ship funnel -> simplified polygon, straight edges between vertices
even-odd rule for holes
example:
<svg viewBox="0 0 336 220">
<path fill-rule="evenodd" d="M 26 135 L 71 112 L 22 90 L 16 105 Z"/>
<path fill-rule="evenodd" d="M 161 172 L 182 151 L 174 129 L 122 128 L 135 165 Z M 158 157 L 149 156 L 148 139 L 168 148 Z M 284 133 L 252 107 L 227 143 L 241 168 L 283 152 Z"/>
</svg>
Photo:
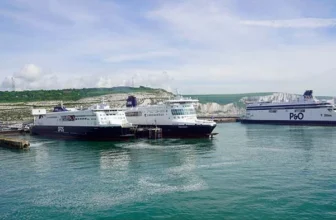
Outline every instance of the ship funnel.
<svg viewBox="0 0 336 220">
<path fill-rule="evenodd" d="M 312 98 L 313 96 L 313 91 L 311 90 L 306 90 L 303 95 L 305 98 Z"/>
<path fill-rule="evenodd" d="M 126 107 L 136 107 L 137 105 L 137 100 L 135 96 L 128 96 L 126 104 Z"/>
</svg>

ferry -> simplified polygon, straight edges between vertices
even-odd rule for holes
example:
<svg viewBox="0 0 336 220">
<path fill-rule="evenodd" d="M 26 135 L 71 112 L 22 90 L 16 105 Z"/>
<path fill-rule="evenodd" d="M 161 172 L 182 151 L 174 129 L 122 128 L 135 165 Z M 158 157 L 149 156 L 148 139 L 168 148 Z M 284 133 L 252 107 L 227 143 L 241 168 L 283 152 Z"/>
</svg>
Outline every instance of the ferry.
<svg viewBox="0 0 336 220">
<path fill-rule="evenodd" d="M 294 101 L 286 102 L 259 102 L 251 103 L 246 105 L 246 115 L 240 119 L 241 123 L 275 124 L 292 125 L 315 125 L 332 126 L 336 126 L 336 110 L 335 106 L 333 102 L 323 101 L 318 100 L 313 97 L 313 90 L 306 90 L 304 94 Z"/>
<path fill-rule="evenodd" d="M 190 138 L 209 137 L 213 135 L 212 132 L 216 126 L 216 122 L 207 120 L 201 120 L 197 119 L 196 111 L 194 105 L 198 103 L 198 99 L 185 98 L 181 95 L 177 95 L 172 99 L 153 105 L 137 106 L 137 99 L 133 96 L 129 96 L 127 100 L 125 113 L 128 121 L 138 127 L 157 127 L 162 129 L 162 136 L 164 137 Z"/>
<path fill-rule="evenodd" d="M 34 117 L 34 122 L 31 128 L 31 134 L 45 136 L 76 139 L 95 140 L 118 140 L 127 139 L 135 136 L 131 130 L 132 124 L 127 121 L 125 113 L 122 109 L 111 108 L 103 102 L 103 103 L 94 105 L 86 109 L 66 108 L 62 104 L 54 107 L 53 111 L 47 113 L 45 109 L 33 109 L 32 114 Z"/>
</svg>

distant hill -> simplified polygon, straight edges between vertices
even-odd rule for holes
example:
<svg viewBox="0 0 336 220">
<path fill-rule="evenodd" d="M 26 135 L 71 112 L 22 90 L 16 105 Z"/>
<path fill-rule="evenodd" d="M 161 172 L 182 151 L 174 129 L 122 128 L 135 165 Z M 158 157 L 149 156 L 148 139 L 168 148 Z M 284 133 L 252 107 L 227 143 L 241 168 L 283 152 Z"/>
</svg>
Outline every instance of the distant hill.
<svg viewBox="0 0 336 220">
<path fill-rule="evenodd" d="M 0 92 L 0 121 L 26 121 L 32 119 L 31 112 L 31 108 L 43 108 L 50 110 L 62 100 L 65 106 L 72 108 L 75 107 L 87 107 L 100 102 L 103 98 L 111 107 L 122 108 L 126 106 L 126 100 L 128 95 L 136 95 L 139 105 L 155 104 L 171 98 L 173 94 L 162 89 L 156 89 L 145 87 L 115 87 L 111 88 L 94 88 L 76 89 L 54 90 L 21 91 L 13 92 Z M 284 93 L 245 93 L 243 94 L 223 94 L 201 95 L 183 95 L 187 97 L 197 98 L 200 102 L 196 109 L 198 116 L 216 116 L 237 117 L 245 114 L 245 102 L 262 101 L 271 101 L 278 102 L 296 100 L 299 95 Z M 332 97 L 317 97 L 315 98 L 330 100 Z"/>
<path fill-rule="evenodd" d="M 297 100 L 298 97 L 302 95 L 298 94 L 282 93 L 246 93 L 244 94 L 227 94 L 205 95 L 185 95 L 193 98 L 197 98 L 201 103 L 198 107 L 197 111 L 199 115 L 204 115 L 211 116 L 215 115 L 232 116 L 240 116 L 245 114 L 245 106 L 246 108 L 245 101 L 252 102 L 264 101 L 277 102 L 285 102 Z M 333 102 L 332 97 L 324 96 L 318 96 L 317 99 L 322 100 L 324 99 Z"/>
<path fill-rule="evenodd" d="M 203 104 L 212 102 L 217 103 L 223 105 L 233 103 L 238 103 L 241 99 L 245 97 L 258 96 L 265 96 L 273 94 L 274 93 L 269 92 L 267 93 L 251 93 L 231 94 L 219 94 L 199 95 L 184 95 L 187 97 L 196 98 L 200 101 L 199 102 Z"/>
<path fill-rule="evenodd" d="M 16 91 L 0 91 L 0 103 L 6 103 L 13 102 L 11 103 L 21 102 L 25 102 L 48 101 L 57 100 L 70 101 L 76 101 L 85 98 L 100 96 L 109 94 L 124 93 L 132 93 L 143 92 L 156 93 L 162 91 L 167 92 L 162 89 L 156 89 L 142 86 L 138 87 L 133 87 L 119 86 L 121 87 L 103 88 L 92 88 L 74 89 L 52 90 L 38 90 Z"/>
<path fill-rule="evenodd" d="M 251 93 L 231 94 L 215 94 L 203 95 L 205 94 L 199 95 L 184 95 L 184 96 L 198 99 L 200 103 L 204 104 L 213 102 L 222 105 L 233 103 L 240 105 L 241 101 L 243 98 L 260 97 L 269 96 L 276 93 L 270 92 L 262 92 L 258 93 Z M 333 97 L 329 96 L 317 96 L 316 98 L 320 100 L 326 99 L 330 99 Z"/>
</svg>

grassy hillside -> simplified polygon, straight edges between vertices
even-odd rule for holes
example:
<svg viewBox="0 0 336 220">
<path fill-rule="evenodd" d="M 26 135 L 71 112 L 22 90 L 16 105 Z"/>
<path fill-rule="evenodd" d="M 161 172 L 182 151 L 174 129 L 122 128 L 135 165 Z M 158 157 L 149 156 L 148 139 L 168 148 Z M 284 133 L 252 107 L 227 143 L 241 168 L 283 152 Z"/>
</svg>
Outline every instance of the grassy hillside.
<svg viewBox="0 0 336 220">
<path fill-rule="evenodd" d="M 93 97 L 98 96 L 117 93 L 127 93 L 144 92 L 148 92 L 153 93 L 163 91 L 165 90 L 160 89 L 155 89 L 141 86 L 137 88 L 133 87 L 123 87 L 101 88 L 91 88 L 75 89 L 53 90 L 42 90 L 20 91 L 0 91 L 0 103 L 16 102 L 49 101 L 55 100 L 72 101 L 76 101 L 83 98 Z"/>
</svg>

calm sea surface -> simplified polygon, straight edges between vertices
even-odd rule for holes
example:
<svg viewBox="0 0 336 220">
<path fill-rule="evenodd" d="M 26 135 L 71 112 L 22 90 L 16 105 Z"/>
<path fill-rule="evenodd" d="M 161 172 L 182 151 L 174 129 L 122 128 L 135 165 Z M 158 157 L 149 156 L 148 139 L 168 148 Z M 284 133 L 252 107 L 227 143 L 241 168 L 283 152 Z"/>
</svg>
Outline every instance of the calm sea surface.
<svg viewBox="0 0 336 220">
<path fill-rule="evenodd" d="M 26 136 L 31 142 L 31 149 L 27 151 L 19 151 L 0 148 L 0 219 L 220 219 L 336 219 L 336 128 L 320 127 L 300 127 L 261 125 L 244 125 L 237 123 L 219 124 L 215 131 L 219 133 L 213 140 L 180 140 L 176 139 L 152 141 L 144 140 L 118 143 L 108 142 L 60 141 Z"/>
</svg>

